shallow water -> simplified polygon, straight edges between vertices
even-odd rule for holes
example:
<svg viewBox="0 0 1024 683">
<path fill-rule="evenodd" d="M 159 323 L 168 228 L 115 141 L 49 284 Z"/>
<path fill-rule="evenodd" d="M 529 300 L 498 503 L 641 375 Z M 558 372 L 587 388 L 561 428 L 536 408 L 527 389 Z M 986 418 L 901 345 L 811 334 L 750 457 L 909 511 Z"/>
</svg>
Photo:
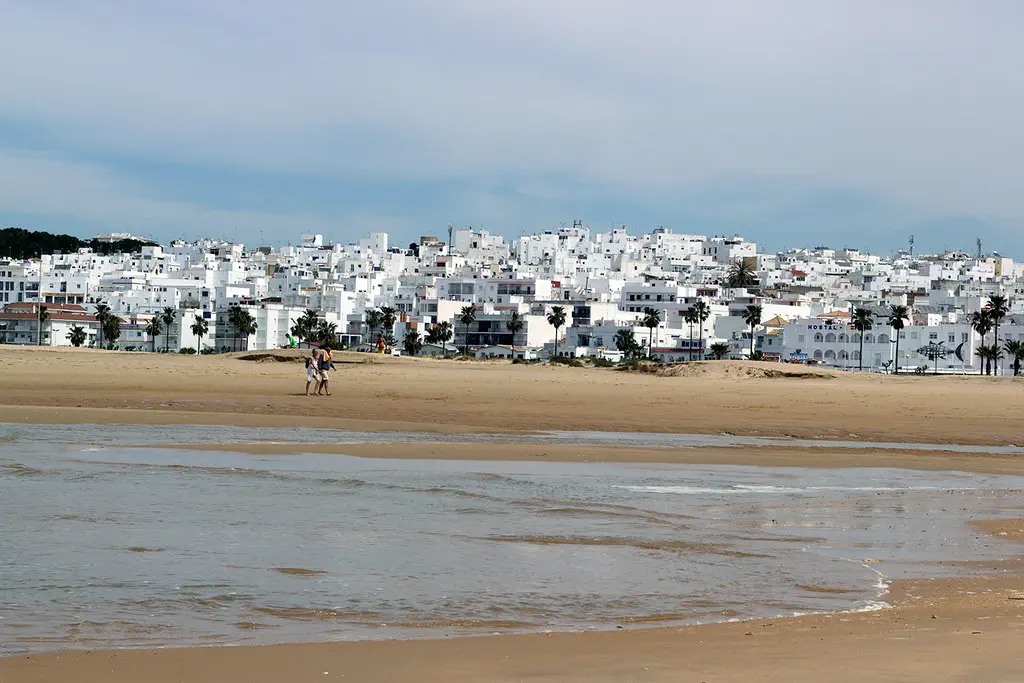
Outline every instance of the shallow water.
<svg viewBox="0 0 1024 683">
<path fill-rule="evenodd" d="M 145 446 L 182 444 L 295 443 L 324 444 L 400 443 L 458 444 L 518 443 L 559 444 L 628 447 L 670 447 L 685 448 L 718 447 L 751 448 L 755 447 L 832 448 L 933 451 L 1024 455 L 1024 447 L 1015 445 L 995 446 L 987 445 L 911 443 L 748 436 L 725 434 L 688 434 L 576 431 L 551 431 L 522 434 L 447 434 L 422 432 L 353 431 L 317 428 L 257 428 L 215 425 L 108 425 L 86 424 L 64 425 L 30 425 L 0 422 L 0 442 L 31 442 Z"/>
<path fill-rule="evenodd" d="M 936 561 L 997 559 L 1012 554 L 1013 546 L 968 530 L 965 520 L 1009 516 L 1020 503 L 1023 477 L 876 469 L 826 470 L 712 466 L 390 460 L 371 460 L 332 455 L 268 456 L 70 444 L 10 434 L 0 446 L 0 653 L 63 648 L 308 641 L 624 627 L 778 615 L 818 610 L 861 609 L 877 604 L 882 579 L 954 572 Z M 103 428 L 111 443 L 127 438 L 118 426 Z"/>
</svg>

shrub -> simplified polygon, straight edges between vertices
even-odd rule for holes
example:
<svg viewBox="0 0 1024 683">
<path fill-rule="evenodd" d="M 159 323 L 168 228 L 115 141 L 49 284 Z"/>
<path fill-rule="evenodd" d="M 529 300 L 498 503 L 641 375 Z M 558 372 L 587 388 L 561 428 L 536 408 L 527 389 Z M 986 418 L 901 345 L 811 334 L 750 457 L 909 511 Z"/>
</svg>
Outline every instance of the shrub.
<svg viewBox="0 0 1024 683">
<path fill-rule="evenodd" d="M 583 363 L 576 358 L 572 357 L 556 356 L 551 358 L 549 362 L 553 364 L 565 365 L 571 367 L 583 367 Z"/>
<path fill-rule="evenodd" d="M 211 355 L 216 353 L 216 351 L 213 347 L 206 345 L 208 346 L 204 346 L 200 353 L 202 355 Z"/>
<path fill-rule="evenodd" d="M 189 347 L 182 347 L 178 353 L 184 355 L 195 355 L 197 351 L 193 348 Z"/>
<path fill-rule="evenodd" d="M 603 368 L 614 367 L 616 364 L 612 361 L 606 358 L 596 357 L 592 359 L 593 366 Z"/>
</svg>

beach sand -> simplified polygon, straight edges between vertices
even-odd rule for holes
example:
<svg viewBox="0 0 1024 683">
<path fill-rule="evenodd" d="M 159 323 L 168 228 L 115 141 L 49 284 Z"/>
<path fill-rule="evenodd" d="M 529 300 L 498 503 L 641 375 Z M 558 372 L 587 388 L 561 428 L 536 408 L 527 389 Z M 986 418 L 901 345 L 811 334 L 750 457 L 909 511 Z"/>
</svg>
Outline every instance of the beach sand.
<svg viewBox="0 0 1024 683">
<path fill-rule="evenodd" d="M 603 369 L 449 360 L 394 358 L 371 354 L 339 353 L 331 382 L 332 397 L 304 397 L 305 376 L 299 351 L 275 353 L 296 362 L 242 361 L 237 356 L 191 356 L 0 346 L 0 421 L 35 423 L 138 423 L 332 427 L 352 429 L 451 432 L 573 430 L 730 434 L 885 441 L 1005 445 L 1024 442 L 1019 422 L 1024 406 L 1024 379 L 972 377 L 899 377 L 822 371 L 778 364 L 713 362 L 673 369 L 681 375 L 668 377 Z M 787 376 L 757 376 L 782 372 Z"/>
<path fill-rule="evenodd" d="M 599 683 L 607 682 L 810 683 L 830 682 L 915 683 L 955 682 L 1018 683 L 1024 679 L 1024 580 L 1017 578 L 981 578 L 956 580 L 920 580 L 896 582 L 890 588 L 894 608 L 866 613 L 822 615 L 686 627 L 603 632 L 479 637 L 433 640 L 121 651 L 68 652 L 0 659 L 0 683 L 138 683 L 286 683 L 326 681 L 456 683 L 508 683 L 517 681 Z"/>
<path fill-rule="evenodd" d="M 852 440 L 982 444 L 1022 443 L 1019 418 L 1024 404 L 1024 383 L 1007 378 L 949 377 L 893 377 L 796 371 L 790 376 L 765 376 L 762 364 L 712 363 L 689 367 L 678 377 L 632 374 L 605 369 L 534 366 L 337 354 L 341 362 L 332 379 L 334 397 L 303 397 L 304 373 L 297 362 L 247 362 L 234 357 L 202 357 L 0 347 L 0 421 L 30 423 L 219 424 L 452 433 L 575 430 L 732 434 Z M 893 582 L 888 599 L 895 607 L 870 613 L 822 615 L 678 628 L 382 642 L 54 653 L 0 659 L 0 683 L 99 682 L 285 683 L 295 681 L 443 681 L 447 682 L 564 681 L 853 682 L 977 681 L 1015 683 L 1024 680 L 1024 587 L 1019 561 L 988 568 L 995 577 Z M 841 467 L 884 466 L 1023 474 L 1019 456 L 818 448 L 723 448 L 677 449 L 508 444 L 469 445 L 363 444 L 356 446 L 302 446 L 304 452 L 340 452 L 367 457 L 437 457 L 703 463 Z M 1024 540 L 1024 521 L 978 520 L 977 527 L 1010 543 Z M 269 453 L 295 452 L 293 445 L 204 445 L 213 448 Z"/>
</svg>

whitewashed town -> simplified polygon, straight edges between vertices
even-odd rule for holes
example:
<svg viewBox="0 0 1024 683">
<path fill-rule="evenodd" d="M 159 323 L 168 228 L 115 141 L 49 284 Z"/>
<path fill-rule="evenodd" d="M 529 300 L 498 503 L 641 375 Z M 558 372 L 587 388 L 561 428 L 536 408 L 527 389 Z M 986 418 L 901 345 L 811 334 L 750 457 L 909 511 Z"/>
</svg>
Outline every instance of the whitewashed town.
<svg viewBox="0 0 1024 683">
<path fill-rule="evenodd" d="M 876 372 L 1017 373 L 1024 353 L 1024 264 L 982 249 L 918 255 L 911 237 L 895 255 L 882 256 L 852 249 L 802 248 L 764 254 L 741 236 L 680 234 L 660 227 L 639 235 L 622 227 L 599 233 L 578 222 L 510 240 L 482 229 L 452 228 L 409 244 L 393 244 L 386 232 L 375 232 L 352 244 L 329 243 L 319 234 L 303 235 L 298 244 L 271 248 L 205 239 L 158 244 L 148 240 L 132 253 L 102 253 L 86 248 L 29 259 L 0 259 L 0 344 L 79 346 L 180 353 L 216 353 L 327 345 L 337 348 L 402 355 L 466 355 L 522 361 L 615 362 L 645 358 L 664 363 L 706 359 L 750 359 Z M 109 243 L 133 238 L 127 233 L 96 237 Z"/>
</svg>

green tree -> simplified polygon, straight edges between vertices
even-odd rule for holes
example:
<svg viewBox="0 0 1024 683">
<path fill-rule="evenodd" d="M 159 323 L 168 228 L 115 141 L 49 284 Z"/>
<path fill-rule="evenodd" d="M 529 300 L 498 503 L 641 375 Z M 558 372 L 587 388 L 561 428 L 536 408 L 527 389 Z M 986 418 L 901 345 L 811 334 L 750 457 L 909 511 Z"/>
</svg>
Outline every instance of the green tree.
<svg viewBox="0 0 1024 683">
<path fill-rule="evenodd" d="M 380 308 L 382 334 L 389 339 L 393 339 L 394 331 L 394 327 L 398 319 L 397 311 L 391 307 L 385 306 Z"/>
<path fill-rule="evenodd" d="M 99 335 L 98 344 L 100 348 L 103 348 L 103 343 L 105 339 L 106 335 L 105 336 L 106 329 L 105 325 L 107 320 L 111 315 L 111 310 L 109 306 L 101 300 L 98 300 L 95 305 L 95 317 L 99 324 Z"/>
<path fill-rule="evenodd" d="M 515 337 L 522 332 L 525 326 L 525 321 L 518 311 L 511 311 L 508 319 L 506 322 L 506 327 L 512 336 L 512 342 L 511 346 L 513 351 L 513 357 L 515 352 Z"/>
<path fill-rule="evenodd" d="M 208 321 L 200 315 L 195 315 L 193 323 L 190 327 L 192 334 L 197 337 L 197 354 L 201 353 L 202 345 L 202 338 L 207 335 L 209 328 Z"/>
<path fill-rule="evenodd" d="M 971 327 L 981 336 L 981 347 L 985 348 L 985 338 L 987 334 L 993 330 L 994 324 L 990 313 L 987 309 L 983 309 L 972 313 L 969 319 Z M 981 354 L 977 354 L 982 362 L 983 366 L 979 371 L 985 374 L 990 374 L 990 359 L 986 352 Z"/>
<path fill-rule="evenodd" d="M 693 326 L 698 323 L 698 318 L 697 313 L 693 306 L 689 306 L 683 313 L 683 319 L 688 324 L 689 330 L 689 347 L 687 357 L 688 360 L 692 360 L 693 344 L 694 339 L 693 334 Z"/>
<path fill-rule="evenodd" d="M 1009 314 L 1010 303 L 1006 296 L 1000 295 L 993 295 L 989 297 L 989 303 L 987 308 L 989 316 L 992 321 L 994 329 L 994 337 L 993 344 L 999 349 L 999 327 L 1001 320 Z M 998 366 L 994 369 L 999 373 Z"/>
<path fill-rule="evenodd" d="M 165 352 L 169 352 L 169 343 L 171 327 L 174 325 L 177 315 L 176 310 L 172 307 L 164 307 L 162 312 L 160 315 L 160 319 L 164 326 L 166 331 L 165 338 Z"/>
<path fill-rule="evenodd" d="M 257 332 L 258 326 L 256 320 L 248 310 L 239 308 L 237 318 L 237 330 L 245 340 L 245 348 L 248 349 L 248 337 Z"/>
<path fill-rule="evenodd" d="M 452 339 L 454 332 L 452 324 L 450 321 L 443 321 L 431 327 L 431 331 L 436 330 L 436 337 L 442 346 L 442 355 L 446 357 L 446 343 Z"/>
<path fill-rule="evenodd" d="M 477 307 L 473 304 L 462 307 L 459 318 L 460 322 L 465 326 L 466 334 L 464 349 L 464 355 L 469 355 L 469 326 L 473 324 L 476 320 L 477 314 Z"/>
<path fill-rule="evenodd" d="M 760 305 L 752 304 L 746 307 L 743 314 L 743 319 L 750 328 L 751 333 L 750 350 L 750 355 L 753 360 L 754 354 L 754 338 L 755 328 L 762 323 L 762 308 Z"/>
<path fill-rule="evenodd" d="M 420 334 L 417 330 L 412 329 L 407 331 L 404 337 L 403 344 L 406 354 L 412 356 L 417 355 L 423 346 Z"/>
<path fill-rule="evenodd" d="M 567 320 L 567 316 L 564 307 L 560 306 L 553 306 L 547 316 L 547 320 L 555 329 L 554 357 L 558 357 L 559 329 L 564 326 Z"/>
<path fill-rule="evenodd" d="M 744 288 L 756 286 L 759 283 L 756 275 L 756 259 L 752 257 L 744 257 L 732 260 L 729 265 L 727 275 L 727 283 L 730 288 Z"/>
<path fill-rule="evenodd" d="M 633 328 L 619 328 L 616 333 L 614 342 L 617 349 L 623 354 L 623 358 L 627 360 L 632 360 L 638 358 L 642 352 L 642 347 L 636 340 Z"/>
<path fill-rule="evenodd" d="M 702 350 L 704 346 L 704 323 L 710 318 L 710 309 L 706 302 L 699 300 L 692 306 L 696 320 L 699 327 L 699 335 L 701 343 Z"/>
<path fill-rule="evenodd" d="M 102 326 L 102 337 L 106 344 L 108 349 L 113 349 L 115 344 L 120 336 L 120 320 L 116 315 L 108 314 L 104 319 Z"/>
<path fill-rule="evenodd" d="M 907 306 L 894 304 L 890 306 L 887 322 L 888 326 L 894 331 L 895 343 L 895 353 L 894 374 L 899 374 L 899 368 L 900 364 L 899 357 L 899 346 L 900 332 L 905 328 L 905 321 L 910 317 L 910 312 Z"/>
<path fill-rule="evenodd" d="M 647 357 L 652 358 L 653 335 L 655 329 L 657 329 L 661 322 L 660 315 L 660 311 L 650 307 L 646 307 L 641 322 L 643 326 L 648 328 L 649 332 L 648 348 Z"/>
<path fill-rule="evenodd" d="M 82 327 L 74 324 L 67 336 L 67 338 L 73 347 L 78 348 L 84 344 L 87 338 L 87 331 Z"/>
<path fill-rule="evenodd" d="M 377 309 L 371 309 L 365 312 L 365 322 L 368 328 L 368 342 L 372 345 L 375 341 L 374 334 L 374 330 L 381 326 L 382 318 L 381 312 Z"/>
<path fill-rule="evenodd" d="M 151 318 L 146 327 L 145 332 L 152 338 L 153 350 L 156 351 L 155 341 L 157 336 L 161 334 L 162 330 L 162 323 L 160 317 Z"/>
<path fill-rule="evenodd" d="M 333 347 L 337 341 L 337 324 L 324 320 L 320 320 L 316 325 L 314 331 L 309 335 L 322 347 L 328 345 Z"/>
<path fill-rule="evenodd" d="M 1024 361 L 1024 341 L 1020 340 L 1008 340 L 1004 342 L 1004 349 L 1013 363 L 1013 376 L 1019 376 L 1021 368 L 1022 361 Z"/>
<path fill-rule="evenodd" d="M 41 346 L 44 324 L 49 319 L 49 315 L 47 307 L 41 303 L 37 309 L 37 346 Z"/>
<path fill-rule="evenodd" d="M 717 342 L 709 346 L 709 351 L 710 351 L 714 360 L 722 360 L 729 352 L 729 344 L 722 342 Z"/>
<path fill-rule="evenodd" d="M 290 330 L 290 334 L 294 337 L 298 339 L 300 343 L 306 343 L 307 347 L 311 347 L 311 342 L 317 334 L 319 326 L 319 312 L 312 309 L 306 309 L 302 315 L 296 320 Z"/>
<path fill-rule="evenodd" d="M 858 331 L 859 343 L 859 370 L 863 372 L 863 355 L 864 339 L 865 333 L 873 328 L 873 314 L 868 308 L 858 307 L 853 310 L 852 325 Z"/>
</svg>

